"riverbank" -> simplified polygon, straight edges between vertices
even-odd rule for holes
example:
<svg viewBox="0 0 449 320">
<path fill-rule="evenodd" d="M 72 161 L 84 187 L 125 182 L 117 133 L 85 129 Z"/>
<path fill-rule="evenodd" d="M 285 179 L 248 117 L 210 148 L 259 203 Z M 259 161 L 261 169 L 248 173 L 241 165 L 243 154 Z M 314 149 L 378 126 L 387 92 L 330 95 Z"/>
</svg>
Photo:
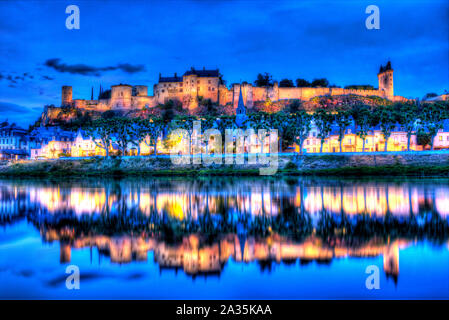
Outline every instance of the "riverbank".
<svg viewBox="0 0 449 320">
<path fill-rule="evenodd" d="M 202 164 L 173 164 L 169 156 L 150 157 L 131 157 L 72 159 L 25 161 L 13 163 L 4 163 L 0 165 L 0 176 L 24 177 L 28 176 L 33 177 L 59 176 L 63 177 L 84 176 L 205 176 L 209 175 L 230 176 L 260 176 L 260 169 L 268 167 L 268 164 L 214 164 L 210 165 Z M 449 177 L 449 152 L 425 151 L 424 152 L 368 153 L 318 154 L 301 155 L 284 153 L 279 155 L 277 169 L 274 174 L 288 176 L 294 175 L 375 176 L 428 176 Z"/>
</svg>

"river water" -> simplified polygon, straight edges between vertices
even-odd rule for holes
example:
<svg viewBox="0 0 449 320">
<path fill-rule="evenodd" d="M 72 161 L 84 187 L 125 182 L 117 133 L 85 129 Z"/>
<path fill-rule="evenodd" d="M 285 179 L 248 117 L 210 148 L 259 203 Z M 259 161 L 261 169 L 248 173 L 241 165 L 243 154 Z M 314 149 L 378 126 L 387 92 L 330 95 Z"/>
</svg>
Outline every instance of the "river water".
<svg viewBox="0 0 449 320">
<path fill-rule="evenodd" d="M 340 298 L 361 299 L 449 299 L 449 179 L 411 179 L 271 178 L 251 178 L 207 177 L 201 178 L 150 178 L 146 179 L 0 180 L 0 298 L 47 299 L 332 299 Z M 73 270 L 79 270 L 79 290 L 66 288 Z"/>
</svg>

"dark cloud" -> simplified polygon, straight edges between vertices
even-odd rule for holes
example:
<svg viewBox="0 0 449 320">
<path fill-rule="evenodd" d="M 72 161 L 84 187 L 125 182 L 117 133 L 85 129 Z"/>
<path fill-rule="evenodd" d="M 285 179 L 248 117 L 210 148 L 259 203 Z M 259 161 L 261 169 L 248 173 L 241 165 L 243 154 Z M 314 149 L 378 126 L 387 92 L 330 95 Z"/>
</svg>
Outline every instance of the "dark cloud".
<svg viewBox="0 0 449 320">
<path fill-rule="evenodd" d="M 78 74 L 82 75 L 91 76 L 100 76 L 104 72 L 118 70 L 131 74 L 141 72 L 145 70 L 145 67 L 142 65 L 133 65 L 126 63 L 119 64 L 116 66 L 96 67 L 83 64 L 74 64 L 70 65 L 65 63 L 60 62 L 61 59 L 57 58 L 52 58 L 54 59 L 49 59 L 45 62 L 45 66 L 49 67 L 59 72 L 64 73 Z"/>
<path fill-rule="evenodd" d="M 42 78 L 44 80 L 53 80 L 55 79 L 46 75 L 43 75 Z"/>
<path fill-rule="evenodd" d="M 31 110 L 26 107 L 19 105 L 11 103 L 5 102 L 0 101 L 0 114 L 3 113 L 27 113 Z"/>
<path fill-rule="evenodd" d="M 19 83 L 19 81 L 25 81 L 28 79 L 34 79 L 34 76 L 27 72 L 24 73 L 19 75 L 7 74 L 9 75 L 4 74 L 0 74 L 0 80 L 4 79 L 8 81 L 9 83 L 8 87 L 16 87 L 15 85 Z"/>
</svg>

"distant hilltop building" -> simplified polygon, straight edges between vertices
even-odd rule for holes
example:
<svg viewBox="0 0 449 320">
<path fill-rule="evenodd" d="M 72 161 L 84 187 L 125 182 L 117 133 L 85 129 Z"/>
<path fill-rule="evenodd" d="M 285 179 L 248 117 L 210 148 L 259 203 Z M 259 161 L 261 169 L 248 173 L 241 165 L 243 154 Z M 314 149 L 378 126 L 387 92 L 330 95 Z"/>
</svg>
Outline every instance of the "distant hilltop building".
<svg viewBox="0 0 449 320">
<path fill-rule="evenodd" d="M 314 97 L 329 95 L 342 95 L 351 94 L 365 96 L 376 96 L 392 100 L 403 100 L 401 96 L 394 96 L 393 77 L 393 70 L 389 61 L 385 66 L 381 66 L 378 75 L 378 89 L 352 89 L 321 87 L 280 87 L 276 81 L 272 86 L 258 87 L 248 83 L 234 84 L 229 89 L 223 82 L 218 69 L 214 70 L 199 70 L 192 68 L 181 76 L 176 73 L 172 76 L 162 76 L 160 73 L 158 83 L 154 85 L 152 97 L 148 93 L 148 85 L 135 85 L 121 84 L 112 86 L 110 92 L 100 90 L 100 94 L 97 100 L 93 100 L 93 92 L 91 100 L 79 99 L 73 99 L 72 86 L 63 86 L 61 106 L 66 107 L 70 106 L 81 109 L 101 111 L 114 110 L 134 110 L 146 107 L 151 108 L 170 100 L 179 101 L 185 109 L 194 110 L 198 105 L 199 96 L 221 105 L 231 104 L 237 110 L 240 93 L 246 107 L 251 108 L 255 102 L 269 100 L 273 101 L 297 99 L 307 101 Z"/>
</svg>

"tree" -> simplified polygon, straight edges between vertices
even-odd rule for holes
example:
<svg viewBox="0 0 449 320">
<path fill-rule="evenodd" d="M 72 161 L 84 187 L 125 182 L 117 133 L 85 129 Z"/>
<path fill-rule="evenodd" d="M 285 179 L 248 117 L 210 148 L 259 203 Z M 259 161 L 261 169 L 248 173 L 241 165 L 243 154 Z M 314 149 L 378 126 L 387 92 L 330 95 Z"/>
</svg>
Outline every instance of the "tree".
<svg viewBox="0 0 449 320">
<path fill-rule="evenodd" d="M 331 113 L 322 108 L 318 108 L 315 112 L 313 116 L 314 121 L 319 131 L 318 136 L 320 139 L 320 153 L 322 153 L 323 145 L 325 140 L 329 135 L 331 131 L 331 127 L 333 118 Z"/>
<path fill-rule="evenodd" d="M 106 158 L 110 157 L 109 156 L 109 150 L 111 146 L 111 140 L 113 132 L 113 123 L 112 125 L 113 120 L 100 118 L 95 120 L 88 125 L 84 129 L 90 137 L 96 146 L 104 150 L 106 154 Z"/>
<path fill-rule="evenodd" d="M 137 155 L 141 155 L 141 150 L 140 146 L 141 142 L 145 141 L 147 134 L 146 123 L 147 119 L 145 119 L 135 118 L 131 120 L 131 133 L 130 131 L 131 138 L 131 143 L 137 147 Z"/>
<path fill-rule="evenodd" d="M 168 101 L 161 105 L 160 104 L 160 108 L 163 110 L 162 117 L 163 121 L 167 124 L 173 120 L 175 116 L 174 111 L 175 104 L 174 104 L 173 100 L 168 100 Z"/>
<path fill-rule="evenodd" d="M 282 79 L 279 83 L 279 87 L 294 87 L 293 81 L 289 79 Z"/>
<path fill-rule="evenodd" d="M 397 118 L 400 125 L 406 130 L 407 134 L 407 151 L 410 151 L 410 147 L 411 137 L 416 131 L 416 123 L 418 115 L 418 109 L 415 103 L 400 103 L 395 105 L 397 112 Z"/>
<path fill-rule="evenodd" d="M 365 90 L 374 90 L 374 87 L 371 85 L 347 85 L 349 86 L 345 86 L 344 89 L 348 89 Z"/>
<path fill-rule="evenodd" d="M 365 152 L 365 146 L 366 138 L 368 135 L 370 129 L 371 129 L 373 122 L 372 120 L 370 107 L 365 105 L 357 105 L 351 112 L 353 119 L 355 123 L 358 127 L 357 134 L 363 141 L 362 144 L 363 142 L 362 152 Z"/>
<path fill-rule="evenodd" d="M 191 143 L 192 137 L 194 130 L 194 122 L 199 120 L 194 116 L 186 115 L 188 116 L 178 116 L 173 122 L 173 123 L 176 127 L 177 128 L 183 129 L 187 131 L 189 136 L 189 153 L 192 154 L 192 148 Z"/>
<path fill-rule="evenodd" d="M 237 128 L 236 120 L 236 116 L 234 115 L 225 115 L 220 117 L 219 117 L 216 122 L 217 127 L 223 137 L 226 137 L 226 129 L 228 129 L 233 130 Z M 225 143 L 222 143 L 222 147 L 223 147 L 225 151 L 226 146 Z"/>
<path fill-rule="evenodd" d="M 431 138 L 429 134 L 425 132 L 424 132 L 423 128 L 419 128 L 417 131 L 416 136 L 417 134 L 417 144 L 423 146 L 423 148 L 424 150 L 426 146 L 430 144 L 431 140 Z"/>
<path fill-rule="evenodd" d="M 288 115 L 283 112 L 279 112 L 270 115 L 270 126 L 278 131 L 279 148 L 279 152 L 282 152 L 283 148 L 283 142 L 286 137 L 285 138 L 285 133 L 286 133 L 289 126 L 291 125 L 289 120 L 290 120 Z"/>
<path fill-rule="evenodd" d="M 435 93 L 427 93 L 424 97 L 423 99 L 426 100 L 431 98 L 439 96 Z"/>
<path fill-rule="evenodd" d="M 254 82 L 255 85 L 259 87 L 263 87 L 272 86 L 273 84 L 272 76 L 268 73 L 266 72 L 263 74 L 258 74 L 257 78 Z"/>
<path fill-rule="evenodd" d="M 303 107 L 301 100 L 295 99 L 289 104 L 287 110 L 291 113 L 296 113 L 304 108 Z"/>
<path fill-rule="evenodd" d="M 155 157 L 157 154 L 157 142 L 163 131 L 164 127 L 164 122 L 162 118 L 161 118 L 153 117 L 155 118 L 146 119 L 143 123 L 145 130 L 146 135 L 144 141 L 144 142 L 148 147 L 153 146 L 153 150 Z"/>
<path fill-rule="evenodd" d="M 351 117 L 350 112 L 347 111 L 340 108 L 336 110 L 335 119 L 336 122 L 339 128 L 339 134 L 338 139 L 340 147 L 340 152 L 342 152 L 342 141 L 345 135 L 346 129 L 350 126 L 351 122 Z"/>
<path fill-rule="evenodd" d="M 379 120 L 380 127 L 385 140 L 384 151 L 387 151 L 388 140 L 391 135 L 391 133 L 394 129 L 396 127 L 397 115 L 393 108 L 390 106 L 383 106 L 383 107 L 375 109 L 376 110 L 375 112 Z"/>
<path fill-rule="evenodd" d="M 304 79 L 299 78 L 297 79 L 296 80 L 296 86 L 299 87 L 311 87 L 311 85 L 308 81 Z"/>
<path fill-rule="evenodd" d="M 314 79 L 311 84 L 312 87 L 328 87 L 329 85 L 329 81 L 325 78 L 321 78 L 317 79 Z"/>
<path fill-rule="evenodd" d="M 299 154 L 302 154 L 304 140 L 305 141 L 309 135 L 311 128 L 311 124 L 312 116 L 305 111 L 301 110 L 296 113 L 293 116 L 291 124 L 294 132 L 295 141 L 299 147 Z"/>
<path fill-rule="evenodd" d="M 208 115 L 201 119 L 201 123 L 203 134 L 202 134 L 203 140 L 205 144 L 206 148 L 206 155 L 208 152 L 209 141 L 206 141 L 206 137 L 204 134 L 207 130 L 214 128 L 215 125 L 217 120 L 216 117 Z"/>
<path fill-rule="evenodd" d="M 443 121 L 447 116 L 448 112 L 447 111 L 447 104 L 443 103 L 439 103 L 435 102 L 435 103 L 422 103 L 421 115 L 422 121 L 424 126 L 427 130 L 431 138 L 430 145 L 432 151 L 434 148 L 434 140 L 439 130 L 443 128 Z"/>
<path fill-rule="evenodd" d="M 115 137 L 120 150 L 122 156 L 125 156 L 127 151 L 128 143 L 132 142 L 133 126 L 131 119 L 124 117 L 118 117 L 111 119 L 113 127 L 114 137 Z"/>
</svg>

